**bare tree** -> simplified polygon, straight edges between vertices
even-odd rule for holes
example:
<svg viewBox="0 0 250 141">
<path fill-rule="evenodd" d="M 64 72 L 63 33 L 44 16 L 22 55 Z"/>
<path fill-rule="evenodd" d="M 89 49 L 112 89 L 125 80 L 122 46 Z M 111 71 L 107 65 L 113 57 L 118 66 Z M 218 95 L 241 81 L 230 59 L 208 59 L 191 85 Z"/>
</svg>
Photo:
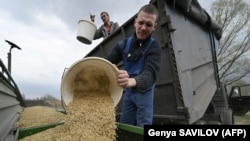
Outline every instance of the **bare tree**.
<svg viewBox="0 0 250 141">
<path fill-rule="evenodd" d="M 249 58 L 246 57 L 250 50 L 250 8 L 248 4 L 242 0 L 217 0 L 212 3 L 211 8 L 211 15 L 222 27 L 222 37 L 220 41 L 220 44 L 218 52 L 218 64 L 220 76 L 220 79 L 228 85 L 232 84 L 233 82 L 237 81 L 250 74 Z"/>
</svg>

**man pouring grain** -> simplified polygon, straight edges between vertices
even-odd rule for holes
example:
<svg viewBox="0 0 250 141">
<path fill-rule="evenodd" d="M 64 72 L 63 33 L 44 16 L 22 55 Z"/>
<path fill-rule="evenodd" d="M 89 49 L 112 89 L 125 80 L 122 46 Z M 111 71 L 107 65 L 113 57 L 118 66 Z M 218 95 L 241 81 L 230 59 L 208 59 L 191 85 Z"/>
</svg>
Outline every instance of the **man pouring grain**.
<svg viewBox="0 0 250 141">
<path fill-rule="evenodd" d="M 117 84 L 127 89 L 123 98 L 122 113 L 120 118 L 120 122 L 126 124 L 135 125 L 141 127 L 152 124 L 153 116 L 153 103 L 155 84 L 160 67 L 161 57 L 161 49 L 158 43 L 151 37 L 152 33 L 157 27 L 157 19 L 159 15 L 157 8 L 151 4 L 147 4 L 140 9 L 134 21 L 135 32 L 134 35 L 124 40 L 119 42 L 114 48 L 110 54 L 105 58 L 114 64 L 118 64 L 122 60 L 124 65 L 124 70 L 119 70 L 117 74 Z"/>
</svg>

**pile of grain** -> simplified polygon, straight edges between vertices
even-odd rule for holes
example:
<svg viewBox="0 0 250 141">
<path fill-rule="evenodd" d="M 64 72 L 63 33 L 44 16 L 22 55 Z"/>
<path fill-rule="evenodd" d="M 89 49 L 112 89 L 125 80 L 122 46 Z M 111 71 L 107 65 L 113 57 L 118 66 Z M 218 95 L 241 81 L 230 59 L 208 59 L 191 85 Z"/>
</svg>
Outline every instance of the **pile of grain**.
<svg viewBox="0 0 250 141">
<path fill-rule="evenodd" d="M 45 141 L 43 140 L 52 141 L 56 140 L 61 141 L 116 141 L 116 129 L 115 114 L 114 103 L 110 96 L 110 93 L 105 89 L 109 83 L 108 78 L 104 72 L 99 70 L 95 68 L 86 68 L 81 71 L 76 75 L 73 101 L 68 104 L 67 111 L 67 115 L 64 119 L 66 124 L 58 126 L 28 137 L 21 140 L 26 141 Z"/>
<path fill-rule="evenodd" d="M 34 107 L 28 107 L 23 109 L 25 110 L 21 113 L 21 117 L 19 121 L 17 122 L 17 126 L 21 127 L 22 128 L 29 127 L 38 126 L 46 124 L 57 123 L 65 120 L 66 115 L 62 113 L 58 112 L 53 108 L 42 106 L 32 106 Z"/>
</svg>

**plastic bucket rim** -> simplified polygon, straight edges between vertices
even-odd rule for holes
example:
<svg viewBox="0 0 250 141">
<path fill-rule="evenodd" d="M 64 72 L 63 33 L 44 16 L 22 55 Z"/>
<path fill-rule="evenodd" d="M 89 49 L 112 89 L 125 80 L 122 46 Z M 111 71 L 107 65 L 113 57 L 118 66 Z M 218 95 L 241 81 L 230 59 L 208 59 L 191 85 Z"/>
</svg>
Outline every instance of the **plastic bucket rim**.
<svg viewBox="0 0 250 141">
<path fill-rule="evenodd" d="M 96 60 L 101 61 L 106 64 L 108 64 L 109 67 L 115 71 L 113 72 L 117 72 L 118 70 L 119 69 L 112 64 L 112 63 L 105 59 L 100 57 L 85 57 L 87 58 L 83 58 L 79 60 L 78 60 L 71 65 L 65 72 L 62 78 L 61 87 L 61 95 L 62 103 L 67 106 L 73 99 L 73 94 L 69 94 L 63 90 L 63 88 L 66 84 L 65 79 L 68 79 L 68 76 L 71 70 L 72 70 L 76 67 L 77 67 L 78 64 L 91 60 Z M 115 106 L 118 104 L 122 96 L 123 90 L 123 88 L 117 85 L 116 90 L 119 92 L 116 95 L 119 95 L 115 98 L 111 96 L 115 94 L 112 94 L 110 91 L 111 98 L 113 99 Z M 72 96 L 71 98 L 66 97 L 68 96 Z M 68 100 L 69 99 L 71 100 Z"/>
</svg>

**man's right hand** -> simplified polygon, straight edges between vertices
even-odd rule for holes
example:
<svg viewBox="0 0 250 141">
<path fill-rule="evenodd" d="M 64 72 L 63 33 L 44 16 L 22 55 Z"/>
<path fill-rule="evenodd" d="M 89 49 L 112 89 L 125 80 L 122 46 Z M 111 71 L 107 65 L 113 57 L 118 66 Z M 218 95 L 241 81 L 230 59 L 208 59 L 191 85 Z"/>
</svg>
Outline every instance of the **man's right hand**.
<svg viewBox="0 0 250 141">
<path fill-rule="evenodd" d="M 134 78 L 129 78 L 129 73 L 128 75 L 127 71 L 123 70 L 118 70 L 117 75 L 117 81 L 118 85 L 124 88 L 129 87 L 134 87 L 136 86 L 136 82 Z"/>
</svg>

